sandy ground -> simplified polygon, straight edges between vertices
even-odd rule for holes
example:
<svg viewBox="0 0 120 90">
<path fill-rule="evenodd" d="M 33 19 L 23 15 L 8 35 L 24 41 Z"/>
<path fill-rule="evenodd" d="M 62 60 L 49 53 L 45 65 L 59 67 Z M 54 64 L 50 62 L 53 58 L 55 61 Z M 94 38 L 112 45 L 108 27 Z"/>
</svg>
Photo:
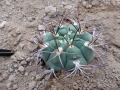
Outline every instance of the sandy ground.
<svg viewBox="0 0 120 90">
<path fill-rule="evenodd" d="M 66 10 L 70 10 L 73 9 L 73 11 L 78 10 L 76 11 L 80 13 L 79 16 L 80 21 L 84 20 L 85 17 L 84 14 L 87 15 L 87 19 L 86 29 L 90 29 L 94 24 L 97 28 L 102 27 L 103 31 L 102 35 L 100 37 L 100 43 L 109 42 L 111 42 L 111 44 L 106 45 L 102 47 L 98 48 L 99 49 L 105 52 L 104 60 L 106 64 L 105 72 L 103 69 L 97 69 L 92 71 L 88 71 L 89 75 L 85 77 L 81 75 L 78 74 L 74 77 L 70 77 L 61 82 L 59 81 L 62 78 L 67 75 L 69 74 L 63 71 L 56 74 L 59 79 L 58 81 L 53 77 L 51 77 L 46 86 L 45 90 L 119 90 L 120 88 L 120 35 L 119 37 L 120 31 L 120 1 L 118 0 L 63 0 L 28 0 L 0 0 L 0 24 L 4 21 L 8 22 L 4 26 L 0 28 L 0 48 L 10 49 L 15 51 L 14 55 L 10 57 L 0 57 L 0 90 L 42 90 L 44 86 L 44 83 L 47 79 L 48 75 L 44 76 L 40 73 L 41 74 L 36 74 L 35 69 L 35 63 L 29 63 L 33 58 L 33 52 L 37 47 L 37 46 L 29 42 L 33 36 L 37 34 L 38 26 L 42 24 L 41 18 L 46 17 L 51 15 L 51 13 L 55 13 L 57 7 L 58 12 L 63 12 L 66 8 Z M 44 70 L 48 68 L 42 65 L 39 65 L 38 70 Z M 99 61 L 95 57 L 95 60 L 91 63 L 95 63 Z M 79 8 L 79 10 L 76 9 Z M 71 14 L 74 15 L 74 13 Z"/>
</svg>

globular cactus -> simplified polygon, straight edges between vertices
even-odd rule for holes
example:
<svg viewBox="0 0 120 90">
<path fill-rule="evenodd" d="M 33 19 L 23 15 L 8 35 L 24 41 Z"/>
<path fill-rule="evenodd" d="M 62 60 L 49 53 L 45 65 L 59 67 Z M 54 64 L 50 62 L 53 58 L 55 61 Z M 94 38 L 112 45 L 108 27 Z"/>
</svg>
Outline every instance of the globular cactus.
<svg viewBox="0 0 120 90">
<path fill-rule="evenodd" d="M 100 31 L 96 29 L 94 25 L 93 26 L 92 34 L 85 30 L 82 30 L 80 26 L 80 22 L 74 20 L 68 17 L 67 20 L 64 16 L 59 24 L 58 22 L 57 25 L 53 26 L 52 25 L 52 30 L 48 24 L 48 28 L 47 30 L 47 26 L 45 30 L 43 30 L 44 34 L 42 32 L 41 36 L 42 36 L 41 38 L 37 38 L 38 40 L 36 41 L 33 37 L 33 42 L 38 45 L 43 46 L 37 51 L 37 55 L 36 66 L 37 68 L 38 62 L 42 59 L 46 65 L 47 66 L 51 69 L 50 70 L 46 70 L 41 73 L 46 74 L 50 74 L 48 78 L 48 80 L 46 80 L 46 82 L 48 81 L 51 75 L 52 73 L 57 79 L 55 72 L 58 72 L 62 70 L 69 71 L 73 71 L 65 77 L 62 79 L 64 79 L 70 76 L 74 73 L 74 77 L 77 72 L 78 71 L 82 73 L 82 75 L 85 75 L 87 73 L 83 70 L 86 69 L 93 70 L 95 66 L 96 67 L 100 68 L 103 67 L 104 69 L 105 65 L 105 64 L 101 56 L 104 54 L 95 49 L 95 47 L 104 45 L 108 43 L 99 44 L 95 45 L 94 43 L 98 40 L 100 33 L 101 35 L 102 30 Z M 94 58 L 94 53 L 96 53 L 98 57 L 98 59 L 103 63 L 95 64 L 90 64 Z M 68 21 L 71 23 L 63 24 L 63 23 L 64 20 Z M 40 39 L 40 43 L 38 42 Z M 52 22 L 51 20 L 50 22 Z M 42 37 L 42 41 L 41 39 Z M 39 59 L 40 57 L 40 60 Z"/>
<path fill-rule="evenodd" d="M 59 71 L 64 70 L 68 71 L 74 69 L 76 66 L 77 68 L 76 63 L 77 63 L 82 66 L 84 66 L 88 64 L 93 60 L 94 56 L 94 52 L 92 48 L 95 48 L 91 45 L 90 44 L 93 38 L 91 34 L 87 32 L 83 32 L 82 30 L 78 30 L 80 29 L 78 25 L 70 24 L 69 25 L 65 25 L 57 26 L 54 28 L 53 33 L 51 32 L 46 32 L 43 37 L 44 49 L 42 49 L 42 53 L 41 57 L 44 61 L 46 65 L 50 68 L 55 71 Z"/>
</svg>

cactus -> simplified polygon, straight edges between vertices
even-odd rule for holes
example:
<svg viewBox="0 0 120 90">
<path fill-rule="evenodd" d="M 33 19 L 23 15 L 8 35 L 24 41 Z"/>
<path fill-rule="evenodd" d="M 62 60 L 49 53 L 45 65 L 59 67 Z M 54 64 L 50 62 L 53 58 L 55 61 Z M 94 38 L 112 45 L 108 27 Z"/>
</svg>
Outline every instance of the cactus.
<svg viewBox="0 0 120 90">
<path fill-rule="evenodd" d="M 54 33 L 48 32 L 45 33 L 43 37 L 43 42 L 46 47 L 41 51 L 41 57 L 44 61 L 47 66 L 51 69 L 58 72 L 59 71 L 64 70 L 68 71 L 74 68 L 75 68 L 75 62 L 79 62 L 80 65 L 84 65 L 83 66 L 88 64 L 93 60 L 94 56 L 94 52 L 90 47 L 94 48 L 88 44 L 91 43 L 92 39 L 92 35 L 90 33 L 86 32 L 82 32 L 79 30 L 79 26 L 71 24 L 67 26 L 65 25 L 60 26 L 62 27 L 57 26 L 53 29 Z"/>
<path fill-rule="evenodd" d="M 51 70 L 46 70 L 41 73 L 46 74 L 50 74 L 46 81 L 47 83 L 52 73 L 57 79 L 55 72 L 60 72 L 58 71 L 64 70 L 69 72 L 70 71 L 71 73 L 64 77 L 62 80 L 74 74 L 74 77 L 78 70 L 82 75 L 86 75 L 87 74 L 84 70 L 86 69 L 93 70 L 95 66 L 95 68 L 105 68 L 105 64 L 102 58 L 103 53 L 102 53 L 95 49 L 95 47 L 101 46 L 109 43 L 104 43 L 95 45 L 94 43 L 98 40 L 100 33 L 101 35 L 102 30 L 100 31 L 98 30 L 97 32 L 97 28 L 93 25 L 93 32 L 91 33 L 85 30 L 82 30 L 80 26 L 80 22 L 74 20 L 66 16 L 62 18 L 60 23 L 55 24 L 51 29 L 49 25 L 48 24 L 49 28 L 45 27 L 47 29 L 43 30 L 42 29 L 43 33 L 40 35 L 43 37 L 36 36 L 33 38 L 33 42 L 38 45 L 43 46 L 38 50 L 37 50 L 35 54 L 37 55 L 36 64 L 36 68 L 37 68 L 39 61 L 42 60 L 44 61 L 45 65 L 49 67 L 50 69 Z M 94 58 L 95 52 L 98 57 L 98 58 L 101 62 L 98 64 L 90 64 Z M 63 21 L 66 20 L 67 18 L 70 23 L 68 24 L 63 24 Z M 87 21 L 84 21 L 84 25 L 86 22 Z M 50 22 L 52 22 L 51 20 Z M 56 20 L 55 22 L 57 22 Z M 38 42 L 39 41 L 41 42 Z"/>
</svg>

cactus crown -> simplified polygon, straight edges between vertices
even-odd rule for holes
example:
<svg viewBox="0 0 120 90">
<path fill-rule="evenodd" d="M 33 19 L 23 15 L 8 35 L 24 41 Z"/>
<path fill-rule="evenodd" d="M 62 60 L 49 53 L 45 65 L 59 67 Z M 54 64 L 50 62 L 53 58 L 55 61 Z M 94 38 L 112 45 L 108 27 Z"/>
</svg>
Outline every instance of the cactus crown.
<svg viewBox="0 0 120 90">
<path fill-rule="evenodd" d="M 91 43 L 92 39 L 92 35 L 90 33 L 86 32 L 82 32 L 82 30 L 80 30 L 80 26 L 79 26 L 76 24 L 68 24 L 70 25 L 65 25 L 57 26 L 54 28 L 53 33 L 51 32 L 46 32 L 43 37 L 44 49 L 42 50 L 42 54 L 41 56 L 47 66 L 55 71 L 67 70 L 71 70 L 71 69 L 75 68 L 75 62 L 79 62 L 80 65 L 86 65 L 90 63 L 93 60 L 94 56 L 94 51 L 90 48 L 89 44 Z"/>
</svg>

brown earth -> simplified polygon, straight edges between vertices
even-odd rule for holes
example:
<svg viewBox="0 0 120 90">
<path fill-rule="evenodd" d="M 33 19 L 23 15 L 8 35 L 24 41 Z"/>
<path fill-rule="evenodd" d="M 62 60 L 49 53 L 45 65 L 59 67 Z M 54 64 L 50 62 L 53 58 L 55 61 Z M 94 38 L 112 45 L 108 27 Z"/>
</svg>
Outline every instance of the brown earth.
<svg viewBox="0 0 120 90">
<path fill-rule="evenodd" d="M 85 30 L 86 29 L 90 29 L 92 25 L 94 25 L 99 28 L 104 29 L 99 39 L 100 43 L 108 42 L 112 42 L 111 43 L 102 47 L 98 48 L 96 48 L 105 52 L 105 57 L 103 58 L 106 64 L 105 72 L 103 69 L 98 69 L 86 72 L 90 74 L 85 77 L 80 74 L 81 75 L 78 74 L 74 77 L 70 77 L 60 82 L 59 80 L 68 74 L 68 73 L 62 71 L 62 72 L 57 73 L 58 80 L 57 80 L 53 77 L 51 77 L 47 84 L 45 89 L 48 90 L 119 90 L 120 88 L 120 35 L 119 37 L 120 31 L 120 1 L 116 2 L 113 0 L 110 2 L 106 0 L 100 1 L 100 0 L 48 0 L 50 1 L 44 0 L 45 1 L 39 0 L 5 0 L 1 0 L 0 3 L 0 22 L 1 24 L 3 20 L 7 22 L 5 26 L 1 28 L 0 29 L 0 48 L 10 49 L 15 51 L 14 55 L 10 57 L 0 57 L 0 90 L 40 90 L 44 87 L 44 83 L 48 76 L 43 77 L 42 74 L 38 75 L 36 74 L 35 69 L 35 64 L 34 62 L 30 64 L 29 62 L 33 57 L 33 52 L 30 52 L 37 48 L 37 46 L 33 44 L 32 44 L 27 40 L 31 40 L 32 37 L 37 34 L 38 25 L 42 25 L 42 20 L 40 20 L 44 17 L 50 16 L 52 11 L 53 13 L 56 7 L 60 13 L 61 12 L 66 9 L 66 10 L 73 9 L 73 11 L 77 10 L 78 13 L 79 11 L 79 19 L 80 21 L 84 20 L 85 16 L 83 15 L 87 15 L 87 22 Z M 44 70 L 48 68 L 40 65 L 38 70 Z M 98 61 L 95 57 L 95 60 L 91 63 L 98 63 Z M 49 5 L 53 6 L 50 10 L 46 7 L 51 6 Z M 74 16 L 75 12 L 71 14 Z M 86 4 L 84 1 L 88 2 Z M 76 9 L 79 8 L 79 10 Z M 23 66 L 22 68 L 20 67 Z"/>
</svg>

